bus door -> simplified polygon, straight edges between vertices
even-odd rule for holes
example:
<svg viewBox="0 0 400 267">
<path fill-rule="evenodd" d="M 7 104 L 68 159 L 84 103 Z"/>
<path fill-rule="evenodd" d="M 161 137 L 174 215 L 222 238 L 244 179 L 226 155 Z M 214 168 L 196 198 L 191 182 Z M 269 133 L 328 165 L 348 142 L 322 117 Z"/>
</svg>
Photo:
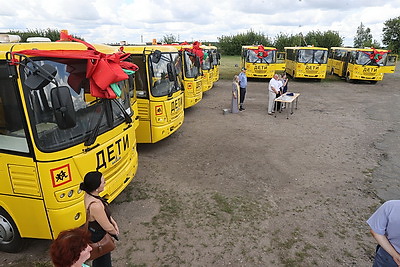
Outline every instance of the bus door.
<svg viewBox="0 0 400 267">
<path fill-rule="evenodd" d="M 276 68 L 278 70 L 285 70 L 285 63 L 286 53 L 284 52 L 279 52 L 277 53 Z"/>
<path fill-rule="evenodd" d="M 248 50 L 244 48 L 242 49 L 241 60 L 241 65 L 242 69 L 244 67 L 246 67 L 246 61 Z"/>
<path fill-rule="evenodd" d="M 18 86 L 15 77 L 10 78 L 8 70 L 6 65 L 6 61 L 0 61 L 0 160 L 0 228 L 3 229 L 0 233 L 0 250 L 10 252 L 14 252 L 19 251 L 22 247 L 23 242 L 21 236 L 28 237 L 51 238 L 51 233 L 48 224 L 41 187 L 30 147 L 28 143 L 30 139 L 26 127 L 26 123 L 23 118 L 17 91 Z M 35 235 L 32 235 L 30 229 L 35 229 Z M 24 218 L 36 218 L 33 220 L 27 220 Z M 11 66 L 14 70 L 16 66 Z"/>
<path fill-rule="evenodd" d="M 384 66 L 382 66 L 381 71 L 382 69 L 382 73 L 394 73 L 395 71 L 397 59 L 397 55 L 393 54 L 388 54 L 385 61 Z"/>
<path fill-rule="evenodd" d="M 340 76 L 345 77 L 347 76 L 347 72 L 348 66 L 351 56 L 351 52 L 349 51 L 347 52 L 346 53 L 344 57 L 342 71 L 342 75 Z"/>
</svg>

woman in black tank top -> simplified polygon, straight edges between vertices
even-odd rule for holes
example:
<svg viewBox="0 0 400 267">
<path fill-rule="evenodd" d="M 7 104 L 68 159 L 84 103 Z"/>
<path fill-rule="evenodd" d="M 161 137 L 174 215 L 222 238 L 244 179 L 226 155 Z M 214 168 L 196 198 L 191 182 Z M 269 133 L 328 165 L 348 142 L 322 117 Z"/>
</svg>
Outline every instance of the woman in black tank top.
<svg viewBox="0 0 400 267">
<path fill-rule="evenodd" d="M 86 174 L 83 182 L 81 183 L 80 188 L 86 192 L 84 197 L 86 210 L 88 211 L 88 227 L 91 234 L 91 242 L 97 242 L 101 240 L 107 232 L 116 239 L 118 240 L 119 230 L 118 226 L 112 216 L 106 199 L 99 196 L 99 193 L 104 190 L 105 180 L 101 172 L 94 171 Z M 93 259 L 92 267 L 111 267 L 111 253 L 108 253 L 94 260 Z"/>
</svg>

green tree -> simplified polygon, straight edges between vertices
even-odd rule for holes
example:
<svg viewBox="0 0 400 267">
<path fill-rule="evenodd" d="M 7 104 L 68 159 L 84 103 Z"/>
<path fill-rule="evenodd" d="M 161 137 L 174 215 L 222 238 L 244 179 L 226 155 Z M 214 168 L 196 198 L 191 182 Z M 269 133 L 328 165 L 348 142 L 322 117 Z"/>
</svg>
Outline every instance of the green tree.
<svg viewBox="0 0 400 267">
<path fill-rule="evenodd" d="M 383 31 L 383 37 L 382 41 L 385 46 L 389 49 L 396 53 L 400 53 L 400 15 L 399 17 L 387 20 L 384 24 Z"/>
<path fill-rule="evenodd" d="M 219 47 L 222 53 L 226 55 L 240 55 L 241 51 L 241 46 L 246 45 L 258 45 L 271 46 L 272 42 L 265 34 L 261 33 L 256 33 L 252 30 L 247 31 L 249 32 L 244 33 L 240 33 L 236 35 L 226 36 L 222 36 L 217 38 L 219 42 Z"/>
<path fill-rule="evenodd" d="M 376 46 L 377 45 L 377 41 L 373 40 L 373 39 L 370 28 L 364 26 L 362 22 L 361 22 L 360 26 L 357 28 L 356 35 L 354 38 L 354 47 L 370 47 L 374 45 Z"/>
<path fill-rule="evenodd" d="M 168 35 L 164 35 L 161 41 L 163 43 L 169 44 L 176 43 L 179 41 L 177 36 L 176 36 L 172 34 L 166 34 Z"/>
<path fill-rule="evenodd" d="M 343 37 L 340 37 L 339 33 L 335 31 L 329 31 L 331 30 L 324 32 L 318 31 L 314 31 L 308 32 L 306 36 L 305 35 L 305 39 L 308 45 L 312 45 L 318 47 L 323 47 L 328 48 L 336 46 L 342 46 L 343 42 Z"/>
<path fill-rule="evenodd" d="M 280 51 L 284 51 L 284 47 L 288 47 L 299 46 L 305 45 L 301 34 L 291 35 L 280 33 L 275 38 L 275 40 L 273 46 L 277 48 Z"/>
<path fill-rule="evenodd" d="M 28 29 L 25 31 L 11 31 L 7 32 L 10 34 L 19 35 L 21 38 L 21 42 L 26 42 L 27 38 L 32 37 L 45 37 L 49 38 L 52 42 L 59 40 L 60 38 L 60 30 L 56 29 L 52 29 L 48 28 L 49 29 Z M 81 40 L 85 40 L 82 38 L 72 34 L 73 37 Z"/>
<path fill-rule="evenodd" d="M 276 36 L 275 40 L 274 45 L 278 50 L 283 51 L 284 47 L 312 45 L 318 47 L 324 47 L 329 48 L 335 46 L 343 46 L 343 37 L 340 37 L 339 33 L 335 31 L 329 31 L 324 32 L 318 31 L 314 31 L 308 32 L 304 37 L 301 33 L 294 35 L 289 35 L 281 33 Z"/>
</svg>

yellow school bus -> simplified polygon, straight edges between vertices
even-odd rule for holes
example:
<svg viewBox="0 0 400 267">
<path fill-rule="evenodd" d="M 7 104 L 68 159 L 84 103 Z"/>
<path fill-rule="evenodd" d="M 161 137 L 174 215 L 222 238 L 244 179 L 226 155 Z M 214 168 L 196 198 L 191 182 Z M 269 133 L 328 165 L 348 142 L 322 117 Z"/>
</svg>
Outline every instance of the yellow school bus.
<svg viewBox="0 0 400 267">
<path fill-rule="evenodd" d="M 202 98 L 203 93 L 202 84 L 202 79 L 201 60 L 199 56 L 193 48 L 193 46 L 188 44 L 179 44 L 177 45 L 173 45 L 179 52 L 181 59 L 182 64 L 181 75 L 182 84 L 184 89 L 184 107 L 185 109 L 193 106 L 200 102 Z"/>
<path fill-rule="evenodd" d="M 369 48 L 356 48 L 332 47 L 329 52 L 327 68 L 331 75 L 335 74 L 341 77 L 344 77 L 347 82 L 358 80 L 370 81 L 372 84 L 383 79 L 385 73 L 394 73 L 397 59 L 397 55 L 391 55 L 389 50 Z"/>
<path fill-rule="evenodd" d="M 83 225 L 85 221 L 84 193 L 78 188 L 87 172 L 97 170 L 103 173 L 106 180 L 106 186 L 102 195 L 112 201 L 118 196 L 134 177 L 137 169 L 138 160 L 135 132 L 137 111 L 132 110 L 133 82 L 133 72 L 124 71 L 119 64 L 111 64 L 113 71 L 106 75 L 102 74 L 101 69 L 106 58 L 116 58 L 115 47 L 96 45 L 89 51 L 87 45 L 77 42 L 62 42 L 18 43 L 0 43 L 0 50 L 0 251 L 15 252 L 23 248 L 26 238 L 55 239 L 60 231 Z M 108 98 L 95 97 L 104 90 L 113 95 Z M 112 90 L 111 84 L 102 86 L 112 80 Z"/>
<path fill-rule="evenodd" d="M 308 46 L 306 47 L 285 47 L 286 58 L 285 61 L 285 72 L 294 78 L 312 78 L 320 80 L 326 78 L 327 63 L 328 53 L 328 49 L 319 47 Z"/>
<path fill-rule="evenodd" d="M 265 47 L 261 45 L 248 45 L 242 46 L 241 61 L 241 67 L 246 69 L 246 76 L 252 78 L 272 78 L 276 71 L 283 71 L 285 68 L 285 61 L 279 61 L 277 57 L 278 55 L 277 49 L 273 47 Z"/>
<path fill-rule="evenodd" d="M 216 83 L 219 79 L 219 67 L 221 63 L 220 60 L 221 60 L 221 56 L 218 51 L 218 49 L 217 47 L 213 45 L 209 45 L 208 47 L 208 51 L 207 51 L 210 55 L 211 56 L 210 61 L 211 61 L 213 76 L 212 74 L 213 80 L 213 82 Z"/>
<path fill-rule="evenodd" d="M 171 46 L 156 45 L 144 46 L 139 45 L 135 46 L 124 46 L 123 51 L 131 54 L 129 60 L 136 64 L 140 68 L 135 74 L 135 83 L 137 98 L 139 117 L 139 125 L 136 131 L 137 143 L 155 143 L 169 136 L 178 130 L 183 123 L 184 119 L 184 94 L 179 79 L 182 68 L 182 63 L 176 48 Z"/>
<path fill-rule="evenodd" d="M 203 55 L 203 59 L 201 63 L 201 67 L 203 74 L 202 84 L 203 86 L 203 92 L 205 92 L 209 90 L 213 87 L 214 81 L 214 74 L 212 60 L 212 54 L 210 51 L 210 47 L 205 45 L 200 45 L 201 50 L 202 48 Z"/>
</svg>

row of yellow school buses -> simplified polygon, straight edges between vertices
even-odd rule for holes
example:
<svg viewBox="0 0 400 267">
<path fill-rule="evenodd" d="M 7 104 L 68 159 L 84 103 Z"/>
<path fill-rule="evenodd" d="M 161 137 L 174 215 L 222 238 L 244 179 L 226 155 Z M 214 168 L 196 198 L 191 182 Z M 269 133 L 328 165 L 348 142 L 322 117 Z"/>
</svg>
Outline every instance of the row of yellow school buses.
<svg viewBox="0 0 400 267">
<path fill-rule="evenodd" d="M 329 49 L 325 48 L 309 46 L 305 47 L 285 47 L 285 52 L 278 52 L 276 48 L 272 47 L 264 47 L 260 45 L 258 46 L 242 46 L 241 65 L 247 69 L 247 76 L 257 78 L 271 78 L 276 71 L 284 71 L 294 78 L 301 78 L 324 79 L 327 73 L 334 74 L 344 78 L 348 82 L 360 80 L 367 81 L 374 83 L 383 79 L 385 73 L 394 73 L 397 59 L 397 55 L 393 54 L 388 50 L 369 48 L 361 48 L 333 47 Z"/>
<path fill-rule="evenodd" d="M 20 43 L 18 36 L 0 35 L 0 251 L 15 252 L 22 249 L 26 238 L 53 239 L 60 231 L 85 224 L 85 211 L 83 203 L 83 192 L 78 188 L 85 174 L 93 170 L 101 171 L 107 180 L 103 196 L 112 201 L 121 193 L 135 176 L 138 166 L 137 143 L 154 143 L 169 136 L 183 124 L 185 110 L 201 101 L 203 93 L 211 88 L 219 77 L 219 55 L 216 47 L 185 44 L 180 45 L 130 46 L 120 47 L 104 45 L 92 45 L 75 39 L 63 31 L 59 42 L 45 42 L 41 39 L 35 39 L 31 42 Z"/>
</svg>

